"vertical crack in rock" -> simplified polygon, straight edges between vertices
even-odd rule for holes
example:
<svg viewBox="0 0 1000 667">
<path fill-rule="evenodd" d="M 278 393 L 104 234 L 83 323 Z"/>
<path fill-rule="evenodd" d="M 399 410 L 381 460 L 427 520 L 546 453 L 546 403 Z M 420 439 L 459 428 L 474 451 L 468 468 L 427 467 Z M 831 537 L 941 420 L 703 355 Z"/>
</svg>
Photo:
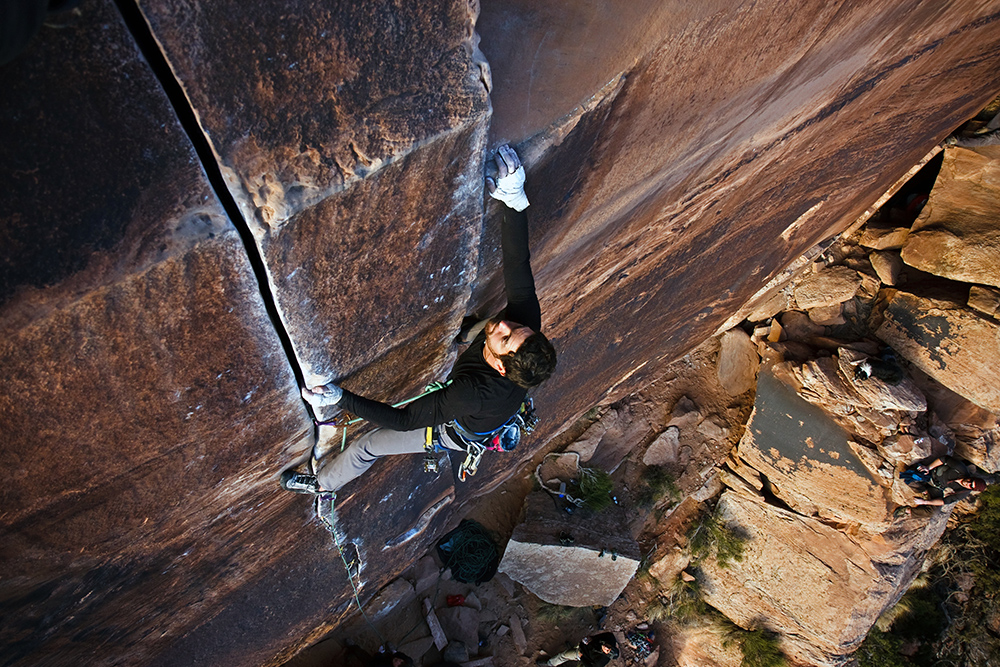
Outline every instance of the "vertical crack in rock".
<svg viewBox="0 0 1000 667">
<path fill-rule="evenodd" d="M 214 192 L 240 236 L 248 259 L 253 270 L 262 300 L 269 318 L 279 338 L 286 357 L 300 386 L 304 386 L 304 376 L 287 330 L 279 314 L 265 264 L 251 230 L 226 182 L 226 178 L 216 155 L 198 120 L 196 113 L 161 49 L 138 5 L 132 0 L 114 0 L 126 26 L 163 90 L 180 123 L 182 129 L 193 145 L 203 169 Z M 314 416 L 311 407 L 303 401 L 310 416 Z"/>
</svg>

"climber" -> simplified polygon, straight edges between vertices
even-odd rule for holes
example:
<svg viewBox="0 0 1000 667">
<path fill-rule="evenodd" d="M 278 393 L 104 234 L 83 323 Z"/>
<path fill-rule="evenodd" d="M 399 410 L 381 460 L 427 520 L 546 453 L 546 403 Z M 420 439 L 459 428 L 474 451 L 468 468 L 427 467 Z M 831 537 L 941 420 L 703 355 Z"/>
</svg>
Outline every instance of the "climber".
<svg viewBox="0 0 1000 667">
<path fill-rule="evenodd" d="M 490 196 L 506 204 L 501 231 L 504 276 L 507 305 L 500 315 L 488 320 L 467 349 L 458 357 L 445 387 L 421 397 L 400 408 L 359 396 L 332 383 L 301 390 L 303 398 L 315 407 L 337 406 L 370 422 L 379 428 L 359 438 L 341 455 L 320 457 L 315 476 L 288 469 L 282 474 L 281 487 L 299 493 L 333 493 L 368 470 L 377 458 L 388 455 L 424 452 L 436 447 L 481 454 L 496 433 L 510 426 L 526 399 L 527 390 L 546 380 L 556 368 L 556 351 L 541 331 L 541 313 L 530 265 L 527 219 L 524 209 L 530 205 L 523 189 L 525 172 L 515 151 L 505 144 L 496 155 L 497 178 L 487 177 L 486 186 Z"/>
<path fill-rule="evenodd" d="M 916 498 L 915 505 L 941 506 L 955 503 L 967 498 L 974 492 L 978 493 L 986 489 L 986 482 L 975 475 L 973 466 L 953 457 L 943 456 L 928 462 L 919 462 L 907 467 L 899 476 L 912 487 L 927 494 L 928 499 Z"/>
<path fill-rule="evenodd" d="M 619 657 L 619 651 L 616 639 L 612 633 L 606 632 L 584 638 L 578 647 L 572 648 L 548 659 L 539 659 L 535 664 L 544 666 L 553 667 L 571 661 L 578 661 L 585 667 L 604 667 L 613 659 Z"/>
</svg>

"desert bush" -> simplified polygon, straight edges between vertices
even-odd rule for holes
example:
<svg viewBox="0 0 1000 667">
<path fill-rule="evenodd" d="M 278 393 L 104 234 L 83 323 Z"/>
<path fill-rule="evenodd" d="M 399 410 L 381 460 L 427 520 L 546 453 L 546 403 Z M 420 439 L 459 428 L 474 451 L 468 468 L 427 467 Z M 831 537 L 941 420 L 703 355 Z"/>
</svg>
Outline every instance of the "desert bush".
<svg viewBox="0 0 1000 667">
<path fill-rule="evenodd" d="M 745 546 L 748 538 L 744 533 L 725 524 L 718 515 L 716 511 L 705 516 L 701 523 L 697 525 L 689 536 L 689 546 L 693 560 L 697 562 L 703 560 L 708 557 L 714 552 L 719 567 L 726 568 L 733 562 L 742 562 Z"/>
<path fill-rule="evenodd" d="M 784 667 L 788 664 L 785 656 L 780 647 L 780 638 L 777 634 L 763 628 L 759 628 L 752 630 L 745 630 L 734 626 L 727 634 L 723 642 L 726 647 L 737 643 L 742 653 L 741 667 Z"/>
<path fill-rule="evenodd" d="M 910 664 L 900 652 L 902 645 L 902 639 L 891 634 L 885 633 L 876 627 L 871 630 L 865 640 L 854 655 L 859 667 L 906 667 Z"/>
<path fill-rule="evenodd" d="M 661 618 L 653 619 L 650 611 L 646 611 L 650 616 L 650 620 L 665 620 L 669 618 L 678 622 L 685 623 L 693 621 L 705 616 L 709 609 L 702 597 L 698 580 L 686 581 L 679 577 L 671 585 L 658 599 L 657 610 Z"/>
<path fill-rule="evenodd" d="M 612 494 L 613 488 L 613 483 L 609 474 L 601 469 L 596 468 L 580 467 L 580 476 L 573 495 L 583 501 L 583 507 L 596 512 L 606 508 L 612 504 L 613 500 Z"/>
<path fill-rule="evenodd" d="M 680 490 L 671 474 L 663 466 L 647 466 L 643 471 L 641 478 L 642 486 L 636 491 L 636 504 L 640 507 L 648 509 L 665 498 L 669 498 L 670 505 L 676 503 L 680 496 Z"/>
</svg>

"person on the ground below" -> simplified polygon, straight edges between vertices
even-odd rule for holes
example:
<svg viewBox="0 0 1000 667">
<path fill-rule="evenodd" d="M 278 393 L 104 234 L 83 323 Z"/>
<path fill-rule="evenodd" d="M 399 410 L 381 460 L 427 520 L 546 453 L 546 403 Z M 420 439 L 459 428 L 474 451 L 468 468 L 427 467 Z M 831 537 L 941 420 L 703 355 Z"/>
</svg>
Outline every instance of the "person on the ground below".
<svg viewBox="0 0 1000 667">
<path fill-rule="evenodd" d="M 984 491 L 987 485 L 983 479 L 976 477 L 972 466 L 954 457 L 942 456 L 928 462 L 919 462 L 908 467 L 901 476 L 914 488 L 925 493 L 928 499 L 917 498 L 913 501 L 919 506 L 942 506 L 952 504 L 968 498 L 972 493 Z"/>
<path fill-rule="evenodd" d="M 616 639 L 612 633 L 605 632 L 583 639 L 578 647 L 570 649 L 550 658 L 537 661 L 537 664 L 552 667 L 571 661 L 578 661 L 585 667 L 604 667 L 609 664 L 612 659 L 619 657 L 619 651 Z"/>
<path fill-rule="evenodd" d="M 527 217 L 523 210 L 530 205 L 524 192 L 525 171 L 514 150 L 504 144 L 496 155 L 497 179 L 486 178 L 488 194 L 510 207 L 504 211 L 501 234 L 503 269 L 507 305 L 501 314 L 489 320 L 467 349 L 457 359 L 446 386 L 399 408 L 354 394 L 332 383 L 302 390 L 303 398 L 316 407 L 335 405 L 374 424 L 378 428 L 356 440 L 344 453 L 319 459 L 315 476 L 287 469 L 280 480 L 284 489 L 301 493 L 335 492 L 367 471 L 380 456 L 426 452 L 428 427 L 432 428 L 432 443 L 449 450 L 467 451 L 484 445 L 516 416 L 530 389 L 548 379 L 556 367 L 556 353 L 550 341 L 541 333 L 541 313 L 530 263 Z"/>
</svg>

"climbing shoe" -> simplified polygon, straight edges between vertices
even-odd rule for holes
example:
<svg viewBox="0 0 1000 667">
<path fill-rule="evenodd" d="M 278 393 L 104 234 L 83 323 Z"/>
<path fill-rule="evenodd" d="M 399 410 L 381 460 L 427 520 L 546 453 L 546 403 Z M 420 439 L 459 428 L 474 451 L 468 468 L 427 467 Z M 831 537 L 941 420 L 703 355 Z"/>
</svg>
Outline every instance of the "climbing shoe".
<svg viewBox="0 0 1000 667">
<path fill-rule="evenodd" d="M 303 473 L 290 469 L 282 472 L 280 483 L 282 488 L 288 491 L 305 494 L 317 494 L 321 492 L 317 478 L 313 475 Z"/>
</svg>

